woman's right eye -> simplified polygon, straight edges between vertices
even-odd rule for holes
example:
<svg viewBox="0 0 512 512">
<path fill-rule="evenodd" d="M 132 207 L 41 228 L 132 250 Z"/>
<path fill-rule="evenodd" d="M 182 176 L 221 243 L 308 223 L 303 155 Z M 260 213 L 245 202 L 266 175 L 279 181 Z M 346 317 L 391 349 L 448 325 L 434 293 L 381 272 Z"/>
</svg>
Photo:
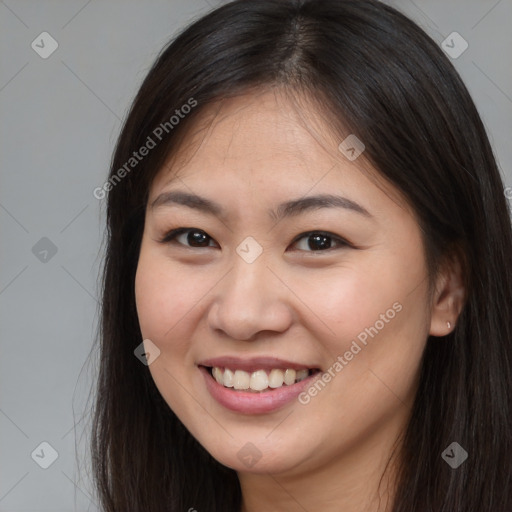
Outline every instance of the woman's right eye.
<svg viewBox="0 0 512 512">
<path fill-rule="evenodd" d="M 202 230 L 195 228 L 178 228 L 172 230 L 165 234 L 159 243 L 170 243 L 175 241 L 181 245 L 192 248 L 197 248 L 212 247 L 207 243 L 214 240 Z"/>
</svg>

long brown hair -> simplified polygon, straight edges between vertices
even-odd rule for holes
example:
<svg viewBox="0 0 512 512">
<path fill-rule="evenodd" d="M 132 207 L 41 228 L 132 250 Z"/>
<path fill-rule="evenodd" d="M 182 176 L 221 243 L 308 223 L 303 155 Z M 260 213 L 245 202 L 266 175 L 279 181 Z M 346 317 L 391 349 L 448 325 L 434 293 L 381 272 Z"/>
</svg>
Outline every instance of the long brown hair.
<svg viewBox="0 0 512 512">
<path fill-rule="evenodd" d="M 457 246 L 463 255 L 468 297 L 454 331 L 441 342 L 429 337 L 423 359 L 419 387 L 401 449 L 399 481 L 393 512 L 503 512 L 512 510 L 512 383 L 511 379 L 512 321 L 512 230 L 502 182 L 484 127 L 465 86 L 445 54 L 418 26 L 394 9 L 376 0 L 237 0 L 220 7 L 189 26 L 164 49 L 144 80 L 123 126 L 112 161 L 107 190 L 107 246 L 103 279 L 99 369 L 91 445 L 95 484 L 102 507 L 107 512 L 209 511 L 239 512 L 242 497 L 236 473 L 215 461 L 192 437 L 159 394 L 147 368 L 133 354 L 142 339 L 135 306 L 134 283 L 149 188 L 157 171 L 177 145 L 178 139 L 209 103 L 258 87 L 298 88 L 313 97 L 334 132 L 340 121 L 366 143 L 365 158 L 406 196 L 419 218 L 432 278 L 447 247 Z M 469 458 L 455 470 L 445 463 L 440 453 L 455 440 L 469 452 Z M 134 152 L 148 143 L 148 136 L 157 144 L 134 165 L 127 165 Z M 196 104 L 192 109 L 179 110 L 192 99 Z M 184 113 L 177 122 L 171 120 L 177 109 Z M 161 141 L 154 133 L 161 126 Z"/>
</svg>

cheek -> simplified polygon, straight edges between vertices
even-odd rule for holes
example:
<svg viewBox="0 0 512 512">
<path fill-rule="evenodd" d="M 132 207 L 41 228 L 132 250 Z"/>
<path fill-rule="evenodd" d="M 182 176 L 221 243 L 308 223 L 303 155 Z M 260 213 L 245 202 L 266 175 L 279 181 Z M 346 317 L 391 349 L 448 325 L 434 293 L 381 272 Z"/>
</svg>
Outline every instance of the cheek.
<svg viewBox="0 0 512 512">
<path fill-rule="evenodd" d="M 193 307 L 199 299 L 197 287 L 186 279 L 183 273 L 169 268 L 169 261 L 142 245 L 135 280 L 135 291 L 137 314 L 143 339 L 149 339 L 156 344 L 160 351 L 159 357 L 149 366 L 150 373 L 156 386 L 171 409 L 182 413 L 188 407 L 181 383 L 187 380 L 185 369 L 190 352 L 190 338 L 187 334 L 186 327 L 193 317 Z"/>
<path fill-rule="evenodd" d="M 407 382 L 411 380 L 421 357 L 428 330 L 427 287 L 428 283 L 421 245 L 405 244 L 400 250 L 361 255 L 351 263 L 334 269 L 328 274 L 307 275 L 298 283 L 297 292 L 314 314 L 318 332 L 326 333 L 322 340 L 330 356 L 334 359 L 347 353 L 350 362 L 345 373 L 361 376 L 370 368 L 382 370 L 393 385 L 395 381 L 394 373 L 399 369 L 407 367 L 411 372 L 405 371 L 401 374 Z"/>
<path fill-rule="evenodd" d="M 181 321 L 190 313 L 197 298 L 196 287 L 184 281 L 186 277 L 175 270 L 166 270 L 168 263 L 150 251 L 143 248 L 140 255 L 135 280 L 135 292 L 137 312 L 142 336 L 155 342 L 162 351 L 169 347 L 170 340 L 178 340 L 182 338 L 176 335 L 179 331 Z M 180 350 L 181 344 L 174 344 L 174 350 Z"/>
<path fill-rule="evenodd" d="M 421 280 L 420 274 L 410 267 L 410 273 L 404 274 L 401 270 L 402 265 L 384 255 L 377 258 L 373 257 L 362 258 L 351 264 L 305 276 L 299 281 L 295 279 L 296 285 L 294 289 L 298 295 L 324 325 L 322 330 L 334 337 L 334 339 L 355 337 L 367 327 L 381 321 L 381 314 L 394 320 L 396 316 L 397 302 L 402 304 L 409 290 L 413 288 L 413 280 Z"/>
</svg>

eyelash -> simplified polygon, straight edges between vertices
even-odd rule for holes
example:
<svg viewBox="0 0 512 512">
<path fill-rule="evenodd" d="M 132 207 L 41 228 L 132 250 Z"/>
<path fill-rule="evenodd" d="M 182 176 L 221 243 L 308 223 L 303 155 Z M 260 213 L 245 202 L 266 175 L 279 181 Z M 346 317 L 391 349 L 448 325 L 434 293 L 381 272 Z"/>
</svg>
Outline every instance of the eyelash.
<svg viewBox="0 0 512 512">
<path fill-rule="evenodd" d="M 338 248 L 349 247 L 354 248 L 354 246 L 344 239 L 332 233 L 323 231 L 309 231 L 299 235 L 291 242 L 294 244 L 303 238 L 306 238 L 314 235 L 318 235 L 333 239 L 338 244 Z M 175 241 L 176 237 L 182 234 L 190 232 L 195 232 L 204 234 L 208 239 L 213 240 L 207 233 L 200 229 L 196 228 L 186 228 L 182 227 L 182 228 L 173 229 L 165 234 L 158 242 L 164 244 L 168 244 Z M 310 250 L 304 252 L 318 253 L 331 251 L 336 249 L 336 247 L 331 247 L 327 249 L 320 249 L 316 251 Z M 211 247 L 212 246 L 198 247 L 194 247 L 180 244 L 187 248 L 194 249 L 202 249 Z"/>
</svg>

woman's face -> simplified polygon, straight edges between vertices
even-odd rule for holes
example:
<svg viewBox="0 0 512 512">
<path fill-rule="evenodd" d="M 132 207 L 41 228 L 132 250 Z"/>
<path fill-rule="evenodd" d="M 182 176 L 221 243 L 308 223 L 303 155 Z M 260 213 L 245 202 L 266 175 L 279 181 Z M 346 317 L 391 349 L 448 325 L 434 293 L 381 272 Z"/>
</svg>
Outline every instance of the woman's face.
<svg viewBox="0 0 512 512">
<path fill-rule="evenodd" d="M 323 145 L 299 122 L 293 109 L 272 92 L 230 100 L 199 136 L 200 144 L 185 147 L 171 165 L 161 170 L 151 187 L 136 278 L 136 302 L 142 334 L 150 354 L 156 345 L 160 353 L 148 367 L 161 394 L 192 435 L 220 462 L 241 472 L 290 474 L 328 467 L 393 441 L 408 416 L 416 388 L 419 365 L 430 326 L 427 273 L 419 226 L 410 211 L 373 183 L 358 167 L 362 159 L 351 160 L 338 149 L 339 142 L 326 133 Z M 162 242 L 168 232 L 178 228 L 188 229 Z"/>
</svg>

